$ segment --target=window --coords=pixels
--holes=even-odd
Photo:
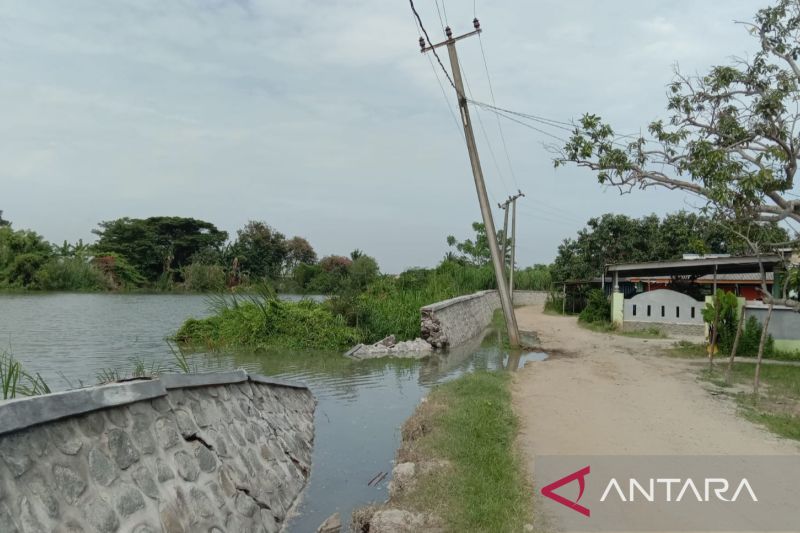
[[[676,306],[676,318],[680,318],[680,307],[678,306]]]
[[[637,305],[635,304],[633,304],[632,309],[632,315],[635,316],[636,316],[637,312]]]
[[[647,316],[650,317],[651,315],[651,305],[648,305],[647,308]]]
[[[661,307],[661,316],[662,318],[665,317],[665,307],[663,304]]]
[[[694,319],[695,317],[695,307],[692,307],[691,310],[691,318]]]

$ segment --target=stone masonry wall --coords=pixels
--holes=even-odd
[[[500,299],[496,290],[488,290],[443,301],[421,308],[421,337],[427,341],[436,348],[441,348],[458,345],[478,335],[485,330],[490,323],[495,310],[500,308]],[[514,305],[544,305],[547,293],[535,291],[514,291]]]
[[[705,335],[705,328],[704,324],[692,324],[686,323],[682,324],[672,323],[644,322],[636,322],[627,320],[623,322],[622,330],[626,332],[645,331],[652,329],[656,329],[668,336],[691,336],[696,337]]]
[[[3,533],[20,532],[196,532],[277,532],[304,487],[310,471],[315,401],[308,389],[237,371],[223,374],[174,375],[155,380],[134,381],[0,403],[0,529]]]

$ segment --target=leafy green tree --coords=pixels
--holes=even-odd
[[[33,231],[25,230],[13,230],[10,225],[0,227],[0,284],[11,285],[21,287],[26,287],[32,284],[37,270],[46,263],[51,254],[51,245],[42,237]]]
[[[99,237],[93,248],[98,255],[117,254],[123,257],[149,281],[154,281],[164,276],[171,279],[172,273],[189,264],[194,255],[209,249],[218,250],[228,237],[227,233],[218,229],[212,223],[192,218],[159,216],[145,219],[122,218],[99,223],[99,228],[92,231]]]
[[[650,134],[632,138],[620,135],[597,115],[585,113],[555,162],[556,166],[572,164],[592,170],[601,184],[617,187],[621,192],[656,187],[692,193],[706,202],[704,209],[722,223],[741,227],[751,222],[800,222],[800,201],[794,191],[800,153],[800,109],[796,104],[800,96],[800,4],[795,0],[779,0],[771,6],[757,11],[752,23],[744,24],[757,42],[758,50],[744,59],[738,58],[730,64],[714,66],[707,74],[692,76],[678,72],[670,86],[667,107],[671,117],[652,122],[647,129]],[[752,240],[748,232],[738,232],[752,254],[800,243],[800,235],[795,231],[788,241],[759,243]],[[772,298],[766,295],[766,300],[800,309],[800,301],[789,298]]]
[[[293,272],[300,264],[311,265],[317,262],[317,255],[310,243],[304,238],[296,236],[286,241],[286,248],[287,252],[285,262],[285,268],[286,272]]]
[[[373,257],[363,254],[354,260],[349,268],[349,276],[355,286],[360,290],[364,290],[368,284],[374,281],[380,273],[378,263]]]
[[[3,212],[4,211],[0,210],[0,227],[9,226],[11,225],[11,222],[7,220],[3,219]]]
[[[660,218],[654,214],[637,219],[624,215],[608,214],[590,219],[575,239],[565,239],[559,247],[557,256],[552,266],[552,272],[555,280],[589,279],[603,274],[605,265],[627,262],[639,262],[680,259],[686,253],[730,253],[736,255],[747,251],[748,243],[738,233],[749,231],[749,225],[739,227],[717,223],[704,215],[680,211]],[[765,223],[751,238],[761,241],[788,239],[786,231],[774,223]]]
[[[474,239],[466,239],[460,242],[452,235],[447,237],[447,245],[455,248],[461,255],[457,257],[446,257],[446,259],[450,259],[454,258],[467,263],[477,266],[482,266],[488,264],[491,259],[491,254],[487,238],[486,230],[484,224],[477,222],[473,222],[472,227],[475,233]],[[499,243],[502,239],[502,230],[499,230],[497,237]]]
[[[237,240],[231,245],[229,253],[238,259],[242,271],[249,275],[251,279],[256,280],[267,278],[277,279],[281,274],[289,253],[285,236],[264,222],[251,220],[241,229],[237,231]]]

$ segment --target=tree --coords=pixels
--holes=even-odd
[[[349,268],[349,274],[353,283],[358,289],[363,290],[373,281],[378,277],[380,271],[377,261],[372,257],[365,254],[362,254],[353,261]]]
[[[310,243],[306,239],[296,236],[286,242],[286,248],[287,252],[286,259],[286,272],[292,272],[299,264],[313,265],[317,260],[317,255]]]
[[[601,276],[606,265],[625,262],[639,262],[680,259],[685,254],[729,253],[736,254],[745,250],[748,244],[737,234],[747,228],[729,227],[717,224],[704,215],[681,211],[666,215],[662,220],[655,214],[636,219],[624,215],[608,214],[590,219],[584,228],[579,231],[576,239],[565,239],[559,247],[557,256],[553,264],[553,277],[559,281],[590,278]],[[773,223],[767,223],[758,234],[753,236],[758,242],[784,240],[788,238],[786,231]]]
[[[51,245],[43,237],[32,231],[24,230],[13,230],[9,225],[0,227],[0,285],[5,284],[24,287],[31,285],[35,278],[36,271],[43,266],[51,255]]]
[[[164,274],[171,278],[172,273],[189,264],[194,256],[210,249],[218,251],[227,238],[227,232],[219,230],[212,223],[192,218],[176,217],[152,217],[145,219],[125,218],[98,223],[99,228],[92,231],[99,237],[93,248],[98,255],[111,253],[120,255],[149,281],[154,281]]]
[[[455,247],[457,251],[461,253],[459,260],[477,266],[482,266],[488,264],[491,259],[491,254],[487,238],[484,224],[477,222],[472,222],[472,228],[475,232],[475,239],[466,239],[460,243],[453,235],[447,236],[447,244],[451,247]],[[498,243],[502,238],[502,230],[500,230],[497,235]],[[510,239],[509,241],[509,250],[510,248]]]
[[[285,236],[264,222],[251,220],[241,229],[237,231],[237,239],[231,247],[230,253],[238,259],[241,269],[255,279],[269,278],[274,279],[280,277],[288,255],[288,251]]]
[[[704,201],[703,209],[722,223],[800,221],[800,200],[793,194],[800,150],[800,109],[795,105],[800,93],[800,4],[795,0],[778,0],[775,5],[757,11],[753,22],[743,24],[758,41],[758,51],[750,57],[734,59],[731,64],[715,66],[704,76],[687,76],[678,71],[669,87],[667,108],[671,115],[668,120],[657,120],[648,125],[649,136],[620,136],[596,114],[584,114],[555,161],[556,167],[569,163],[593,170],[601,184],[617,187],[621,192],[656,187],[693,193]],[[751,252],[761,252],[789,245],[797,246],[800,236],[795,232],[790,240],[751,246]],[[766,301],[787,304],[800,311],[800,302],[785,298],[777,299],[765,294]]]
[[[10,226],[11,224],[11,222],[7,220],[3,219],[3,212],[4,211],[0,210],[0,227]]]

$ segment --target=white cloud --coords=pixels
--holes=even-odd
[[[479,216],[466,151],[429,64],[417,49],[417,31],[406,3],[359,0],[227,1],[210,0],[97,2],[44,0],[0,4],[0,98],[5,104],[0,129],[0,207],[17,225],[32,227],[54,240],[90,238],[91,223],[108,218],[172,213],[205,218],[232,232],[249,218],[262,218],[289,234],[304,234],[324,253],[344,253],[357,246],[373,253],[387,270],[435,263],[445,252],[444,235],[465,235]],[[566,120],[588,111],[601,113],[624,131],[636,130],[664,112],[664,88],[674,62],[693,72],[752,48],[752,43],[732,19],[747,19],[761,5],[753,0],[712,4],[685,0],[671,2],[513,1],[478,1],[485,48],[499,105]],[[574,232],[586,218],[611,210],[640,214],[684,208],[680,194],[644,192],[623,198],[600,188],[590,174],[574,169],[554,171],[541,134],[508,122],[504,127],[517,181],[508,172],[493,115],[482,116],[503,176],[498,175],[481,130],[477,132],[491,196],[497,201],[519,186],[529,192],[530,202],[520,204],[521,261],[525,264],[550,261],[560,240]],[[460,58],[475,99],[490,100],[479,42],[470,38],[459,43]],[[472,2],[448,4],[448,19],[456,32],[471,30]],[[433,4],[417,2],[432,39],[443,38]],[[441,77],[451,105],[453,91]]]

